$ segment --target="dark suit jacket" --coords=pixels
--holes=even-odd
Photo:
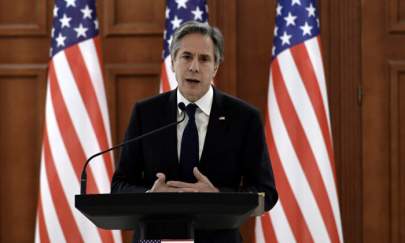
[[[273,207],[278,198],[264,135],[263,127],[259,111],[241,100],[227,95],[214,88],[214,96],[204,146],[198,168],[220,191],[242,191],[265,192],[265,207],[268,211]],[[179,164],[177,150],[177,128],[173,127],[154,135],[145,138],[139,142],[127,146],[122,149],[119,163],[112,180],[112,193],[133,192],[144,192],[151,188],[156,178],[156,172],[163,172],[168,180],[179,180]],[[125,137],[126,140],[140,135],[177,120],[177,91],[175,90],[150,98],[135,105]],[[227,231],[220,231],[196,232],[196,242],[241,242],[238,231],[231,230]],[[220,120],[219,117],[226,117]]]

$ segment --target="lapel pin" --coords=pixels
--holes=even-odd
[[[219,120],[225,120],[225,116],[221,116],[220,115]]]

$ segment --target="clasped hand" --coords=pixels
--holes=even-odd
[[[194,166],[193,173],[198,182],[194,183],[190,183],[179,181],[170,181],[166,182],[166,178],[165,174],[161,173],[157,173],[158,179],[154,182],[153,186],[149,192],[219,192],[219,190],[210,182],[208,178],[199,171],[197,167]]]

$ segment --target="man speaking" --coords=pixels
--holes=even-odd
[[[119,163],[112,180],[112,193],[137,192],[215,192],[240,191],[265,193],[265,210],[271,210],[278,198],[259,111],[241,100],[223,93],[211,85],[223,58],[223,37],[219,30],[204,23],[191,21],[183,24],[174,33],[170,48],[173,69],[178,83],[178,88],[135,104],[126,134],[125,140],[141,135],[172,122],[180,121],[185,113],[185,120],[171,129],[167,129],[126,146],[122,150]],[[196,230],[195,235],[195,243],[243,242],[238,230]]]

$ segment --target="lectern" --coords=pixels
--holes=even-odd
[[[97,226],[104,229],[133,229],[138,225],[141,230],[141,239],[194,239],[194,230],[199,229],[203,230],[212,229],[230,229],[237,228],[250,216],[254,216],[261,215],[264,210],[264,196],[260,193],[232,193],[225,193],[134,193],[112,194],[88,194],[75,196],[75,207]]]

